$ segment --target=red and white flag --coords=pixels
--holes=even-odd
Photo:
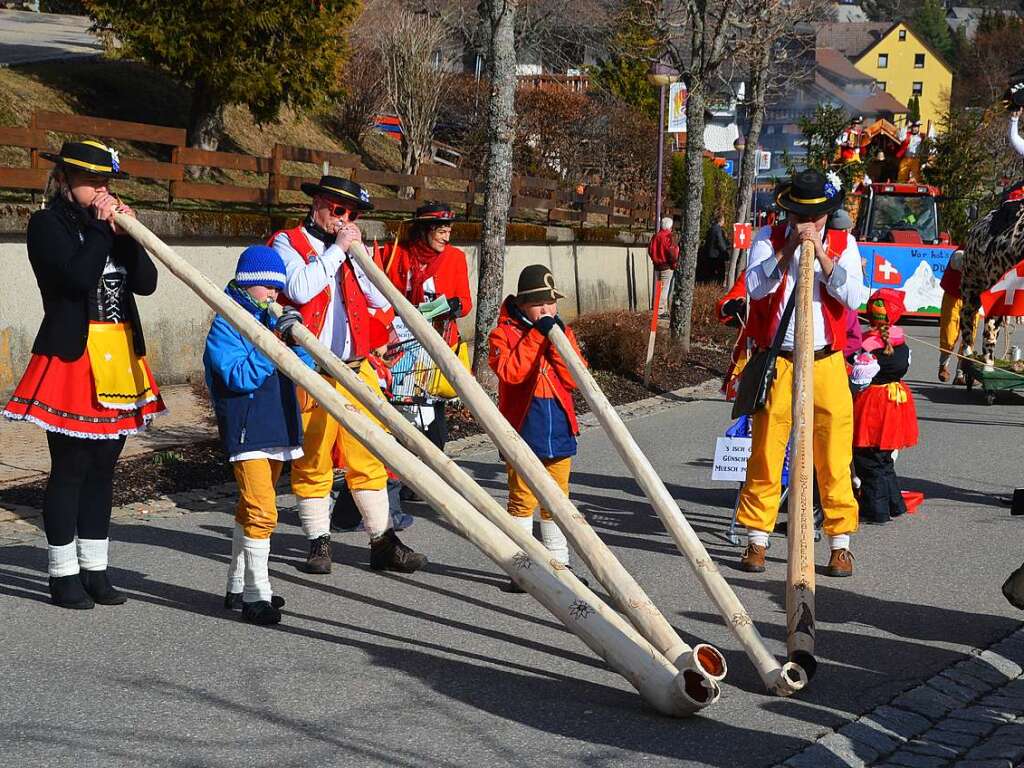
[[[986,317],[1001,316],[1013,317],[1024,316],[1024,260],[1004,275],[989,289],[981,294],[980,301]]]
[[[873,282],[885,285],[899,285],[902,279],[901,273],[882,255],[876,252],[874,259],[874,269]]]
[[[734,223],[733,236],[733,247],[737,249],[744,249],[749,248],[752,240],[752,225],[749,223]]]

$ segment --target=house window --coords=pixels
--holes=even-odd
[[[888,64],[888,54],[878,54],[877,59],[877,66],[879,69],[883,69],[887,68]]]
[[[922,95],[923,87],[923,83],[920,81],[915,81],[912,85],[912,95],[918,97]]]
[[[921,53],[915,54],[914,61],[914,68],[924,68],[925,64],[925,54]]]
[[[876,90],[885,92],[886,90],[887,83],[884,81],[876,81]]]
[[[905,29],[901,29],[898,33],[898,37],[899,41],[903,42],[907,40],[906,39],[907,33]]]

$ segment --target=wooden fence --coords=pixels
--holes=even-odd
[[[268,157],[188,148],[184,129],[38,110],[27,127],[0,127],[0,148],[12,147],[28,151],[28,166],[0,165],[0,188],[42,192],[52,163],[39,156],[42,151],[57,151],[59,136],[88,137],[132,142],[134,147],[121,151],[120,166],[135,179],[166,186],[166,206],[171,207],[180,200],[241,204],[265,208],[302,206],[305,198],[298,194],[303,182],[314,182],[327,170],[369,187],[377,211],[409,214],[425,202],[446,202],[472,219],[481,212],[482,196],[472,175],[463,169],[433,163],[421,165],[415,176],[366,168],[359,155],[274,144]],[[653,198],[624,199],[612,189],[596,185],[581,185],[569,190],[553,179],[517,176],[513,178],[512,216],[516,219],[551,223],[570,222],[625,227],[649,227],[653,220]],[[145,151],[148,157],[131,157],[128,153]]]

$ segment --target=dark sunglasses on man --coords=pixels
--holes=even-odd
[[[327,208],[332,216],[340,218],[348,212],[348,222],[354,222],[359,218],[360,212],[351,208],[345,204],[339,203],[328,203]]]

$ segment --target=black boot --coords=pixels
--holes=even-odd
[[[224,601],[224,608],[227,610],[242,610],[243,606],[243,592],[233,593],[227,591]],[[285,606],[285,602],[284,598],[275,594],[270,601],[272,606],[279,609]]]
[[[122,592],[114,588],[109,579],[107,569],[98,570],[80,570],[81,583],[85,590],[96,603],[104,605],[121,605],[127,601],[127,596]]]
[[[324,534],[316,539],[310,541],[310,550],[305,564],[300,568],[307,573],[321,575],[331,574],[332,555],[330,534]]]
[[[95,602],[86,592],[78,573],[67,576],[49,578],[49,585],[52,602],[58,606],[71,609],[93,609]]]
[[[385,533],[375,540],[371,540],[371,549],[370,566],[372,570],[379,571],[387,570],[405,573],[412,573],[423,567],[428,562],[425,556],[415,552],[400,541],[393,529],[388,529]]]
[[[259,601],[255,602],[243,602],[242,611],[243,618],[246,622],[262,626],[266,626],[276,624],[280,622],[282,617],[279,609],[267,601]]]

